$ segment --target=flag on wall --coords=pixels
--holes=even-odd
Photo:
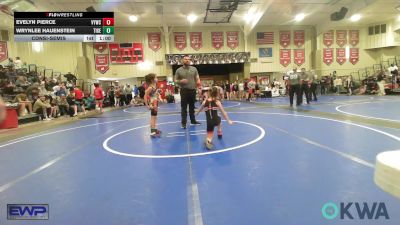
[[[289,49],[280,49],[280,64],[284,66],[284,67],[288,66],[291,62],[291,50]]]
[[[94,50],[95,48],[98,52],[102,53],[103,51],[107,49],[107,43],[105,42],[101,42],[103,43],[97,42],[99,43],[94,43]]]
[[[330,65],[333,61],[333,49],[331,48],[324,48],[323,51],[323,61],[326,65]]]
[[[109,70],[109,65],[108,54],[96,54],[95,57],[95,67],[97,71],[103,74]]]
[[[298,47],[300,47],[304,45],[305,41],[305,31],[303,30],[295,30],[294,33],[294,45]]]
[[[334,38],[334,34],[333,30],[329,30],[331,31],[328,31],[324,33],[323,34],[323,44],[328,47],[329,47],[333,44]]]
[[[337,63],[341,65],[345,62],[346,62],[346,52],[345,48],[337,48],[336,51],[336,59]]]
[[[291,31],[280,31],[279,34],[280,40],[280,44],[283,48],[287,48],[290,44],[291,36]]]
[[[305,49],[294,49],[294,61],[296,65],[301,66],[303,63],[304,65],[305,59]]]
[[[186,32],[174,32],[174,36],[175,46],[177,49],[181,51],[186,48],[187,45],[186,40]]]
[[[197,51],[198,50],[202,47],[202,32],[190,32],[190,45],[193,49]]]
[[[359,43],[359,30],[350,30],[349,33],[349,40],[350,44],[354,47]]]
[[[211,38],[212,46],[216,49],[218,50],[219,49],[222,47],[223,47],[224,39],[224,33],[222,32],[211,32]]]
[[[350,57],[349,61],[354,65],[359,61],[359,49],[357,48],[350,48]]]
[[[234,49],[239,46],[239,41],[238,32],[236,31],[228,31],[227,34],[227,46],[232,49]]]
[[[259,57],[261,58],[270,57],[274,56],[272,54],[272,48],[259,48]]]
[[[152,33],[147,33],[148,35],[148,47],[154,51],[156,52],[157,51],[161,48],[161,33],[159,32],[156,32]]]
[[[256,41],[257,45],[261,45],[274,44],[274,32],[257,32],[256,36],[257,40]]]
[[[347,45],[347,31],[345,30],[336,30],[336,42],[338,46],[343,47],[346,43]]]

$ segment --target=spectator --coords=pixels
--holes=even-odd
[[[77,106],[74,94],[73,95],[73,91],[69,93],[67,97],[67,101],[69,106],[69,114],[72,118],[73,117],[77,116]]]
[[[86,114],[85,108],[83,100],[83,93],[76,85],[73,90],[75,97],[76,102],[78,107],[81,107],[82,112],[85,114]]]
[[[46,102],[46,98],[44,95],[40,95],[39,97],[34,104],[33,109],[34,112],[38,114],[42,115],[43,120],[47,121],[52,119],[47,115],[51,114],[50,115],[52,114],[47,112],[50,110],[51,112],[51,106],[47,100]]]
[[[20,104],[18,106],[19,116],[24,116],[25,114],[25,109],[29,110],[28,111],[28,114],[31,114],[33,110],[32,109],[32,104],[29,100],[26,94],[25,93],[21,93],[17,95],[16,94],[14,101],[12,101]]]
[[[63,94],[62,94],[58,103],[59,111],[60,111],[60,115],[67,115],[71,114],[69,112],[69,106],[66,96]],[[58,98],[57,96],[56,98]]]

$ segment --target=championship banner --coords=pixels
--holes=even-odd
[[[279,34],[280,44],[283,48],[287,48],[290,44],[291,36],[291,31],[280,31]]]
[[[349,59],[352,64],[355,65],[359,60],[359,49],[357,48],[350,48],[350,59]]]
[[[294,33],[294,45],[298,47],[300,47],[304,45],[305,41],[305,31],[303,30],[295,30]]]
[[[323,61],[326,65],[330,65],[333,61],[333,49],[331,48],[324,48],[323,51]]]
[[[303,49],[294,49],[294,61],[296,65],[301,66],[305,61],[305,50]]]
[[[336,42],[338,46],[343,47],[346,43],[347,45],[347,31],[345,30],[336,30]]]
[[[359,43],[359,30],[350,30],[349,33],[349,40],[350,44],[354,47],[355,46]]]
[[[345,62],[346,62],[346,52],[345,48],[337,48],[336,51],[336,59],[337,63],[341,65]]]
[[[218,50],[219,49],[222,47],[223,47],[224,39],[224,33],[222,32],[211,32],[211,38],[212,46],[216,49]]]
[[[103,42],[101,43],[94,43],[94,49],[95,49],[99,52],[101,53],[105,50],[107,49],[107,44],[109,43]]]
[[[237,31],[228,31],[227,34],[227,46],[232,49],[233,49],[237,48],[239,44],[239,40],[238,33]]]
[[[284,66],[284,67],[288,66],[291,62],[291,50],[289,49],[280,49],[280,64]]]
[[[323,44],[328,47],[329,47],[333,44],[334,40],[334,34],[333,30],[329,30],[331,31],[328,31],[324,33],[323,34]]]
[[[257,45],[270,45],[274,44],[274,32],[257,32],[256,36],[257,40],[256,41]]]
[[[181,51],[186,48],[187,44],[186,39],[186,32],[174,32],[174,36],[175,46],[177,49]]]
[[[157,32],[153,33],[147,33],[148,35],[148,47],[154,51],[156,52],[157,51],[161,48],[161,34],[160,32]]]
[[[114,64],[133,64],[144,61],[143,47],[142,43],[110,43],[109,46],[110,58],[110,62]]]
[[[109,66],[108,55],[106,54],[96,54],[95,57],[95,67],[97,71],[103,74],[109,70]]]
[[[7,59],[8,57],[7,42],[0,42],[0,62],[1,62]]]
[[[198,51],[202,46],[202,32],[190,32],[190,45],[194,50]]]

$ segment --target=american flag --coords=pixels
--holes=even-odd
[[[257,32],[257,45],[274,44],[274,32]]]

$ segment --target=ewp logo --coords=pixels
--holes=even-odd
[[[357,202],[340,203],[340,208],[335,204],[331,202],[327,202],[329,203],[324,204],[322,208],[322,213],[323,217],[329,220],[335,219],[340,213],[340,219],[348,219],[353,220],[355,215],[359,217],[357,218],[361,220],[368,219],[374,219],[376,220],[381,218],[379,217],[383,217],[386,219],[390,219],[385,204],[381,202],[380,203],[374,202],[372,206],[365,202],[361,204]],[[350,210],[355,207],[355,210]]]
[[[7,219],[10,220],[48,220],[49,218],[49,208],[48,204],[8,204],[7,207]]]

